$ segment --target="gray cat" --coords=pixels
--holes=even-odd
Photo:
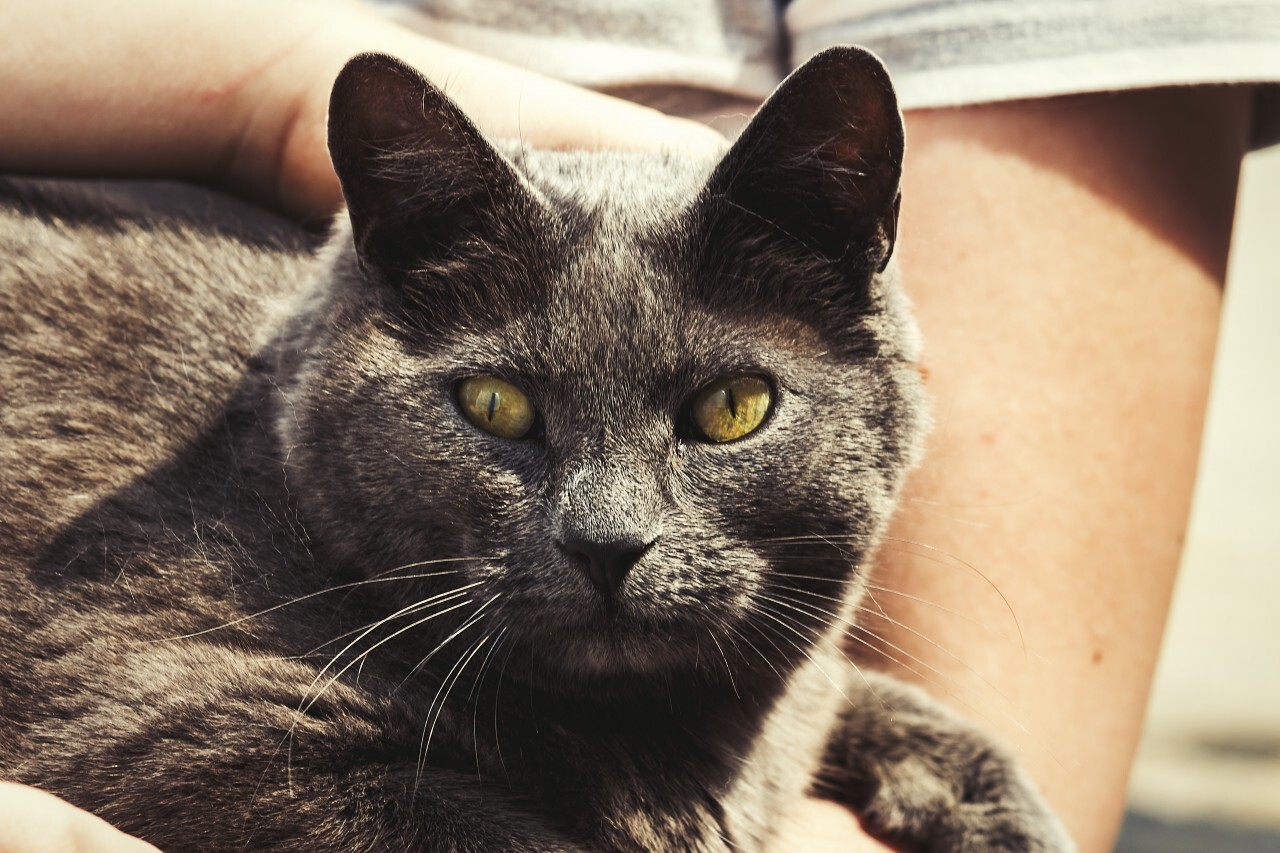
[[[810,790],[856,810],[870,831],[905,850],[1058,851],[1071,843],[1016,765],[986,738],[916,690],[849,664],[839,650],[874,547],[917,450],[923,412],[912,326],[890,272],[903,141],[900,115],[883,67],[859,49],[832,49],[794,72],[718,164],[665,156],[496,150],[443,94],[398,61],[370,54],[351,61],[331,99],[330,146],[350,210],[318,254],[295,229],[229,203],[7,181],[0,216],[0,776],[46,788],[167,850],[752,850],[769,848],[786,813]]]

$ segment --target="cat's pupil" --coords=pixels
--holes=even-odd
[[[516,439],[524,437],[531,431],[537,416],[536,411],[528,397],[512,384],[493,376],[477,376],[462,380],[457,389],[458,405],[465,417],[475,426],[486,432],[503,438]]]
[[[724,377],[705,387],[694,399],[691,406],[692,420],[700,438],[716,443],[723,443],[744,437],[757,429],[762,424],[772,405],[772,393],[769,383],[759,376],[746,375]]]

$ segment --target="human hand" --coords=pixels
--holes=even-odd
[[[332,82],[343,64],[356,53],[373,50],[398,57],[419,70],[453,99],[490,139],[520,139],[535,147],[558,149],[678,149],[703,157],[721,153],[725,141],[718,133],[698,123],[671,117],[652,109],[587,90],[419,35],[353,3],[330,4],[332,13],[298,47],[292,60],[267,70],[241,101],[251,109],[264,104],[244,126],[243,158],[229,164],[231,183],[251,181],[264,170],[276,170],[276,196],[284,207],[297,213],[331,212],[342,199],[328,159],[326,116]],[[308,68],[300,74],[293,66]]]
[[[856,816],[844,808],[830,801],[808,798],[794,811],[779,837],[776,847],[780,850],[803,850],[807,853],[893,853],[893,849],[868,835],[862,828]]]
[[[0,839],[0,853],[160,853],[155,847],[121,832],[94,815],[77,808],[54,796],[38,789],[10,782],[0,782],[0,826],[5,827]]]

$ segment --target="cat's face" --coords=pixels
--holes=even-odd
[[[291,463],[314,534],[367,575],[422,563],[421,574],[440,570],[394,602],[403,606],[436,594],[451,631],[474,614],[474,630],[526,648],[547,671],[587,676],[648,673],[762,657],[785,667],[810,630],[825,624],[883,524],[914,446],[919,405],[901,300],[877,274],[891,247],[902,130],[883,73],[864,53],[829,54],[788,81],[718,167],[654,155],[515,153],[509,161],[496,154],[443,97],[396,63],[374,57],[356,61],[338,82],[333,110],[335,159],[351,205],[355,248],[338,261],[339,286],[327,317],[331,332],[293,402],[299,443]],[[863,127],[832,111],[823,95],[845,98]]]

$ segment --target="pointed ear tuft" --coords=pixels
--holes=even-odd
[[[357,251],[362,265],[391,280],[413,269],[449,262],[469,242],[496,234],[512,205],[522,205],[532,200],[507,162],[488,142],[462,111],[416,70],[388,55],[364,54],[353,58],[341,71],[332,90],[329,111],[329,150],[348,205]]]
[[[747,216],[831,260],[852,262],[873,272],[885,268],[896,237],[898,191],[904,144],[902,119],[887,72],[875,55],[855,47],[834,47],[820,53],[790,75],[761,107],[712,175],[706,190],[713,204],[720,201],[722,214]]]

